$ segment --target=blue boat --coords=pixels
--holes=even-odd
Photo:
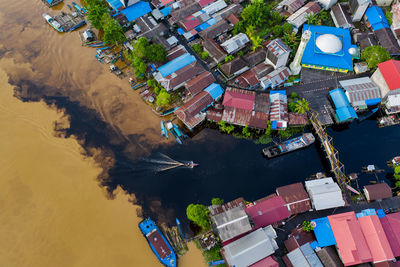
[[[176,133],[178,136],[178,137],[182,137],[183,136],[178,126],[174,123],[173,124],[173,129]]]
[[[186,237],[182,229],[181,224],[178,218],[176,218],[176,222],[178,229],[179,232],[183,240],[184,239],[185,241]]]
[[[73,2],[72,3],[73,7],[75,8],[77,12],[83,13],[82,9],[81,8],[77,3]]]
[[[168,242],[155,223],[149,218],[148,218],[139,223],[139,227],[141,231],[146,238],[153,252],[162,264],[169,267],[176,267],[176,256],[171,246]]]
[[[168,133],[168,131],[165,126],[162,120],[160,122],[161,126],[160,124],[161,128],[161,132],[162,136],[163,136],[168,139],[169,138]]]
[[[310,133],[304,133],[302,136],[296,137],[283,142],[279,144],[273,145],[263,149],[263,153],[267,158],[271,158],[297,150],[303,148],[307,147],[314,143],[315,139],[315,137]]]
[[[175,132],[175,130],[174,132],[172,128],[170,131],[170,132],[174,137],[179,144],[182,145],[183,144],[179,137],[178,136]]]

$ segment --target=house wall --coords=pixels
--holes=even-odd
[[[355,22],[357,22],[361,20],[365,12],[369,5],[369,3],[363,3],[365,4],[358,5],[358,6],[355,11],[352,17],[352,21]],[[356,1],[358,0],[354,0]]]
[[[374,83],[378,85],[381,91],[382,98],[385,98],[390,91],[390,90],[382,74],[378,68],[371,77],[371,79]]]
[[[287,60],[288,62],[289,54],[290,53],[284,53],[282,56],[278,57],[278,59],[277,63],[275,67],[275,69],[286,66]]]
[[[392,0],[376,0],[377,5],[380,6],[390,6],[392,2]]]

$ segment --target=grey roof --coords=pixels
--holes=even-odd
[[[249,219],[242,206],[238,206],[231,209],[225,211],[221,213],[215,215],[211,217],[219,234],[220,238],[224,241],[226,241],[251,230],[251,227]]]
[[[364,78],[359,78],[347,80],[339,81],[340,85],[344,88],[349,99],[351,103],[363,101],[370,99],[372,99],[381,98],[381,94],[380,89],[375,83],[371,81],[369,77],[362,77]]]
[[[273,237],[269,235],[271,233],[269,229],[265,230],[261,228],[229,244],[223,248],[223,253],[227,262],[229,266],[242,267],[246,267],[252,264],[257,262],[266,257],[273,254],[278,247]]]
[[[230,16],[228,15],[240,13],[243,9],[243,8],[241,5],[237,4],[232,4],[222,10],[212,15],[212,17],[216,19],[218,21],[222,19],[226,19]]]
[[[220,35],[225,32],[233,29],[233,26],[230,24],[224,19],[220,21],[211,26],[204,30],[199,33],[200,36],[204,39],[210,38],[212,39]]]
[[[332,247],[324,247],[317,251],[317,255],[325,267],[340,267],[344,266],[341,261],[334,248]]]
[[[336,27],[347,28],[353,28],[354,26],[352,23],[351,17],[347,10],[349,6],[344,4],[346,3],[337,3],[337,4],[331,7],[331,11],[330,13],[334,22]]]
[[[224,60],[227,55],[227,53],[219,46],[220,45],[213,40],[215,39],[205,39],[203,43],[204,48],[217,63],[218,63]]]
[[[310,243],[306,243],[300,247],[300,249],[307,260],[312,267],[323,267],[323,266],[317,255],[315,253],[313,249],[311,248]]]
[[[363,50],[366,48],[370,46],[378,45],[378,43],[374,33],[370,32],[366,33],[365,32],[361,32],[359,33],[354,33],[353,36],[354,41],[359,44],[360,49]]]
[[[390,55],[400,55],[400,47],[393,33],[390,28],[382,28],[374,32],[381,46],[383,46],[388,51]]]

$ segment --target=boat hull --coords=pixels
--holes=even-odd
[[[294,151],[308,147],[315,142],[315,140],[314,136],[310,133],[306,133],[299,137],[294,138],[281,143],[277,145],[274,145],[263,149],[262,151],[264,155],[268,158],[272,158],[280,156]]]
[[[176,256],[171,246],[153,221],[149,218],[148,218],[139,223],[139,227],[141,231],[147,240],[153,252],[160,262],[164,265],[168,267],[176,267]]]

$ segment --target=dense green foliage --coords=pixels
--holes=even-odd
[[[327,11],[322,11],[317,14],[310,13],[307,17],[307,24],[312,25],[318,25],[333,26],[333,22],[330,17],[330,16]]]
[[[303,230],[306,230],[304,231],[309,232],[313,231],[314,228],[312,227],[310,221],[303,221],[302,225],[303,227],[302,226]]]
[[[203,252],[203,255],[207,264],[214,261],[221,260],[222,258],[221,254],[220,253],[221,248],[222,250],[222,246],[220,245],[216,245],[216,246],[207,251],[207,250]],[[224,266],[222,265],[218,265],[218,267]],[[224,265],[226,266],[225,263]]]
[[[249,129],[247,125],[246,126],[242,128],[242,134],[245,138],[249,138],[251,135],[251,131],[250,133]]]
[[[280,138],[285,139],[287,139],[291,137],[292,135],[304,132],[304,127],[300,126],[301,127],[289,127],[284,130],[278,130],[277,132]]]
[[[385,16],[389,23],[389,25],[391,25],[393,20],[392,21],[393,13],[392,12],[389,12],[385,13]]]
[[[203,60],[207,60],[210,56],[208,53],[209,52],[203,51],[200,55]]]
[[[97,29],[102,30],[104,25],[103,22],[104,15],[108,13],[108,9],[105,3],[101,0],[85,0],[84,2],[86,10],[87,10],[88,14],[88,19],[93,27]]]
[[[201,54],[199,53],[203,52],[203,45],[199,44],[194,44],[193,46],[192,44],[192,48],[197,54]]]
[[[293,27],[290,23],[286,22],[282,25],[282,29],[284,34],[288,34],[292,33],[293,29]]]
[[[171,96],[165,89],[161,89],[158,94],[156,102],[157,106],[162,107],[163,107],[167,106],[170,102],[171,100]]]
[[[219,198],[212,198],[211,202],[213,206],[214,205],[220,205],[224,204],[224,200]]]
[[[123,43],[126,39],[124,32],[122,28],[116,20],[115,20],[107,14],[103,14],[104,43],[110,45],[110,44]]]
[[[303,97],[302,99],[295,102],[296,104],[294,109],[296,113],[300,113],[303,114],[309,111],[310,110],[308,101],[306,101]]]
[[[388,52],[384,47],[378,45],[376,46],[371,46],[364,49],[361,54],[361,59],[366,61],[368,65],[368,66],[372,71],[376,69],[378,64],[382,62],[386,61],[390,59],[390,56]]]
[[[234,125],[230,125],[228,124],[224,121],[221,121],[217,124],[221,127],[220,128],[221,131],[226,133],[229,134],[235,129]]]
[[[224,60],[226,61],[224,62],[228,62],[234,59],[235,57],[233,55],[229,55],[227,56],[226,56]]]
[[[187,208],[186,212],[187,218],[197,225],[201,227],[204,231],[210,229],[210,225],[211,226],[208,214],[209,214],[209,210],[203,205],[199,204],[190,204]]]

